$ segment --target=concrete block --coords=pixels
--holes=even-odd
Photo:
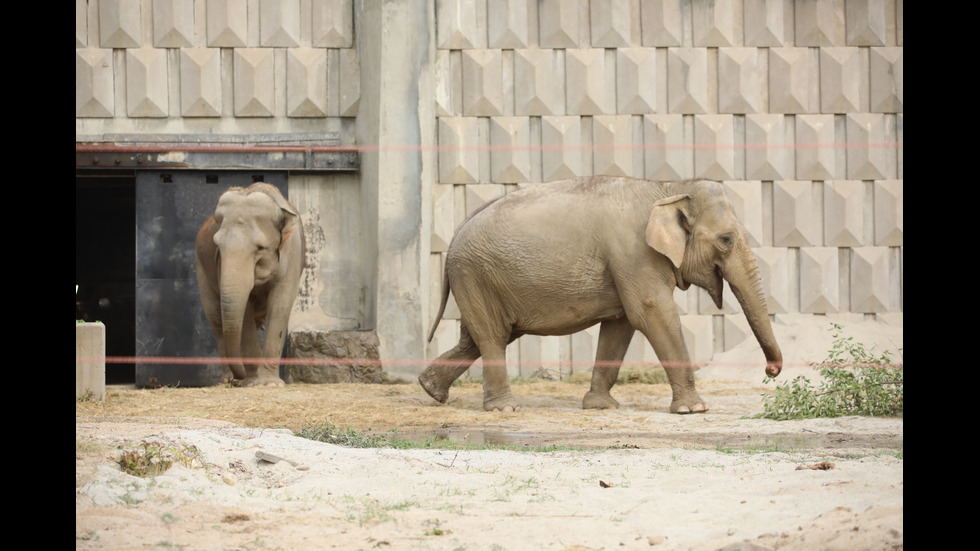
[[[141,8],[142,0],[101,0],[99,4],[98,15],[99,19],[100,47],[105,48],[138,48],[143,46]]]
[[[577,116],[543,116],[541,120],[542,150],[541,157],[543,181],[548,182],[584,175],[582,161],[582,129],[581,118]]]
[[[710,104],[709,92],[712,88],[708,83],[708,65],[707,50],[703,48],[667,48],[667,74],[668,88],[667,92],[668,112],[676,114],[696,114],[712,112],[716,109]]]
[[[331,101],[333,94],[328,92],[328,110],[334,116],[334,112],[329,106],[336,104],[338,108],[335,116],[344,117],[355,117],[358,112],[361,92],[360,87],[360,64],[357,49],[343,49],[335,52],[339,58],[339,78],[333,79],[339,82],[338,99],[336,103]],[[328,65],[328,84],[335,73]]]
[[[207,0],[206,9],[207,46],[217,48],[232,48],[245,47],[248,43],[248,2],[244,0]]]
[[[794,285],[796,281],[793,271],[795,258],[791,255],[789,249],[781,247],[763,247],[754,249],[762,282],[762,286],[766,293],[766,298],[769,314],[787,313],[795,310],[793,301],[796,297]]]
[[[564,54],[563,50],[545,49],[522,49],[514,51],[514,81],[521,84],[514,88],[515,114],[533,116],[561,115],[565,114],[565,73]]]
[[[492,48],[509,49],[527,48],[530,44],[529,37],[529,7],[533,6],[525,0],[496,0],[493,4],[493,9],[487,9],[488,47]]]
[[[465,195],[465,216],[469,216],[479,208],[490,201],[504,195],[507,192],[505,186],[500,184],[472,184],[466,186],[464,191]],[[465,218],[464,216],[460,222]]]
[[[764,56],[765,50],[757,48],[731,47],[718,48],[718,112],[723,113],[743,114],[764,112],[768,109],[767,92],[768,94],[766,65]]]
[[[75,91],[76,107],[75,114],[77,118],[102,117],[112,117],[114,113],[114,83],[113,79],[114,69],[112,50],[108,49],[85,48],[76,50],[75,63]]]
[[[749,339],[754,339],[754,335],[744,315],[739,314],[737,315],[725,315],[723,323],[723,341],[722,350],[727,351],[732,350],[743,342]],[[725,367],[741,367],[739,366],[722,366]]]
[[[850,312],[870,313],[887,312],[897,308],[891,308],[889,247],[859,247],[851,249],[850,266]]]
[[[874,244],[880,246],[887,246],[898,247],[903,246],[904,228],[903,203],[903,180],[883,180],[874,182]]]
[[[618,114],[640,114],[653,113],[657,111],[657,50],[653,48],[619,48],[616,52],[616,66],[617,84],[616,89]]]
[[[105,401],[105,326],[100,321],[90,323],[76,323],[76,399],[87,395],[91,392],[90,398],[100,401]]]
[[[832,180],[824,183],[824,209],[823,213],[824,223],[824,244],[829,246],[850,247],[869,245],[871,236],[872,221],[865,219],[865,205],[871,205],[871,198],[868,194],[868,189],[864,182],[856,180]]]
[[[589,115],[599,115],[615,113],[616,104],[615,51],[596,48],[588,49],[570,49],[565,51],[566,73],[566,114]]]
[[[159,48],[185,48],[195,46],[194,41],[195,34],[194,21],[194,0],[171,0],[152,2],[153,46]]]
[[[664,47],[681,46],[684,41],[684,26],[683,22],[686,17],[684,6],[689,4],[680,0],[648,0],[641,3],[641,9],[642,45],[646,47]]]
[[[741,28],[741,6],[733,2],[691,2],[693,30],[693,45],[697,47],[719,47],[734,46],[742,43]]]
[[[530,130],[530,125],[528,117],[492,117],[490,121],[491,167],[491,180],[496,183],[526,183],[531,181]]]
[[[432,199],[433,203],[432,216],[432,232],[430,248],[431,253],[441,253],[447,250],[456,229],[453,184],[434,183],[432,190]],[[437,272],[431,272],[435,274],[441,274],[441,269]]]
[[[734,116],[725,114],[713,114],[711,115],[694,115],[694,142],[696,146],[694,153],[694,176],[700,178],[707,178],[719,180],[735,179],[735,139]]]
[[[312,43],[313,47],[332,48],[353,48],[354,44],[353,15],[353,0],[331,0],[312,3],[311,19],[312,31]]]
[[[525,335],[517,341],[520,351],[520,376],[525,377],[531,377],[552,380],[561,380],[562,376],[560,357],[560,339],[556,336]]]
[[[284,381],[288,383],[350,383],[354,382],[375,383],[392,382],[382,368],[378,335],[373,331],[295,331],[290,334],[287,350],[287,357],[297,360],[312,360],[308,363],[286,363]],[[393,358],[388,361],[404,362],[414,360],[410,358]]]
[[[286,104],[287,115],[291,117],[327,117],[327,50],[319,48],[288,48],[286,52]]]
[[[234,50],[233,73],[234,97],[234,111],[236,116],[243,117],[272,117],[275,112],[275,89],[274,50],[269,48],[238,48]]]
[[[795,173],[794,159],[791,147],[793,140],[790,125],[786,124],[786,117],[780,114],[750,114],[745,116],[745,178],[753,180],[782,180],[793,177]]]
[[[786,47],[770,48],[768,61],[769,67],[768,83],[769,87],[769,112],[776,113],[806,113],[811,112],[811,75],[816,73],[815,69],[817,60],[809,48]]]
[[[830,180],[838,177],[837,161],[834,148],[826,146],[836,143],[834,119],[833,115],[819,115],[808,114],[796,116],[796,180]]]
[[[740,311],[740,305],[728,286],[724,284],[722,295],[722,306],[719,310],[707,291],[700,287],[692,286],[687,293],[694,294],[697,298],[697,309],[691,311],[692,314],[713,315],[731,313],[735,313]]]
[[[726,181],[725,186],[726,195],[734,210],[736,215],[744,226],[748,235],[749,245],[753,247],[759,247],[767,244],[764,235],[762,195],[762,181]]]
[[[88,10],[89,2],[86,0],[75,0],[75,25],[76,41],[75,45],[76,49],[88,47]]]
[[[863,110],[862,95],[862,90],[867,90],[867,75],[863,70],[867,62],[860,48],[834,47],[825,47],[820,49],[819,73],[820,77],[820,107],[822,113],[848,113]]]
[[[710,361],[714,353],[714,341],[713,316],[707,315],[687,315],[681,317],[682,332],[691,361],[701,363]]]
[[[185,117],[221,117],[222,107],[220,49],[216,48],[185,48],[180,50],[180,95],[181,115]]]
[[[627,115],[615,115],[611,116],[593,116],[593,169],[595,174],[614,176],[633,176],[633,150],[631,146],[631,117]]]
[[[485,0],[437,0],[435,12],[438,16],[436,20],[436,47],[442,49],[460,49],[487,48],[487,30],[486,9]]]
[[[438,137],[440,146],[439,155],[439,182],[444,183],[475,183],[479,181],[480,170],[479,153],[476,148],[479,144],[478,120],[473,117],[440,117],[438,124]]]
[[[570,364],[570,374],[586,372],[592,370],[595,362],[596,346],[599,328],[597,325],[588,329],[572,334],[569,342],[570,350],[568,355]]]
[[[840,305],[840,288],[839,249],[835,247],[802,247],[800,251],[800,311],[804,313],[819,314],[835,313],[839,311]]]
[[[634,37],[639,37],[639,20],[633,17],[631,0],[591,0],[589,3],[591,44],[592,48],[624,48],[639,43]]]
[[[816,246],[821,245],[819,227],[819,206],[814,195],[814,184],[809,181],[778,181],[773,183],[773,242],[774,246],[791,247]]]
[[[694,169],[692,148],[682,146],[690,144],[693,139],[687,135],[683,115],[644,115],[643,120],[644,155],[645,177],[656,180],[674,180],[692,178]]]
[[[578,48],[583,46],[580,36],[582,32],[581,25],[582,14],[579,2],[571,2],[564,0],[538,0],[539,38],[541,48],[563,48],[567,49]]]
[[[845,22],[844,15],[843,0],[830,0],[815,2],[794,2],[795,28],[796,45],[808,47],[844,45]]]
[[[904,109],[903,62],[903,47],[888,47],[884,48],[869,48],[870,68],[869,72],[871,112],[876,113],[901,113]]]
[[[849,113],[846,117],[847,141],[849,145],[847,149],[847,178],[866,180],[893,179],[897,178],[897,152],[893,144],[897,143],[895,120],[893,116],[871,113]]]
[[[462,75],[462,113],[467,116],[495,116],[504,114],[502,58],[500,50],[481,49],[463,50],[461,67]]]
[[[127,113],[129,117],[148,117],[158,118],[167,117],[169,106],[167,58],[167,50],[152,48],[126,49],[126,75]]]
[[[883,46],[886,42],[887,19],[892,16],[887,7],[895,5],[885,0],[850,0],[845,3],[846,46]]]
[[[744,42],[745,46],[762,47],[781,47],[785,41],[786,18],[787,14],[786,6],[789,5],[783,0],[744,0],[743,8],[744,18]]]

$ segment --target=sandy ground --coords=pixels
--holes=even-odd
[[[680,416],[667,413],[671,395],[666,385],[628,384],[613,389],[622,406],[619,410],[587,411],[579,409],[587,384],[542,381],[513,387],[524,406],[520,413],[483,413],[479,384],[455,386],[448,405],[437,405],[416,385],[291,385],[285,389],[112,389],[105,403],[76,403],[76,549],[174,548],[191,550],[316,549],[551,550],[646,549],[667,550],[766,549],[872,550],[903,549],[903,420],[855,417],[778,422],[750,417],[762,411],[762,361],[752,368],[708,367],[698,372],[699,391],[712,409],[706,414]],[[513,450],[349,448],[293,436],[303,424],[326,422],[381,434],[444,439],[459,443],[501,442],[517,447]],[[178,464],[159,476],[144,479],[122,473],[115,460],[143,440],[198,448],[202,460],[189,467]],[[809,328],[777,328],[785,354],[812,346],[826,352],[825,343],[811,344]],[[901,333],[874,326],[862,338],[884,338],[890,350],[901,346]],[[556,451],[524,451],[542,445],[563,446]]]

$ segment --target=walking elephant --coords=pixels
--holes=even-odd
[[[260,182],[245,188],[231,188],[219,198],[213,215],[204,224],[196,237],[196,268],[203,310],[212,327],[223,362],[225,381],[245,386],[265,385],[282,387],[285,383],[279,376],[279,364],[291,310],[297,295],[305,259],[302,224],[296,208],[272,185]],[[260,342],[259,329],[264,325],[264,342]]]
[[[771,327],[756,259],[720,183],[703,180],[661,182],[615,177],[592,177],[529,186],[492,201],[466,219],[457,230],[446,255],[442,304],[429,336],[430,342],[452,289],[462,317],[458,344],[431,363],[418,379],[423,389],[438,402],[446,402],[451,383],[482,355],[485,410],[519,410],[510,389],[505,362],[505,346],[523,335],[566,335],[600,323],[591,387],[584,397],[583,408],[616,408],[619,403],[609,394],[635,330],[645,335],[665,368],[673,392],[671,413],[705,412],[709,409],[697,392],[673,294],[674,288],[686,289],[692,284],[704,288],[719,308],[722,302],[723,279],[729,283],[765,356],[767,375],[776,376],[782,368],[782,356]]]

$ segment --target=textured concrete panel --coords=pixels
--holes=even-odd
[[[791,147],[793,140],[785,116],[776,114],[754,114],[745,116],[745,175],[747,179],[768,180],[781,180],[793,177],[795,173]]]
[[[853,180],[832,180],[824,183],[824,244],[828,246],[849,247],[868,245],[865,235],[870,234],[870,220],[865,220],[865,205],[871,205],[870,197],[867,196],[865,182]]]
[[[234,50],[234,99],[235,115],[242,117],[268,117],[274,115],[275,96],[274,50],[265,48],[240,48]]]
[[[168,67],[166,50],[151,48],[126,49],[126,83],[127,113],[129,117],[167,117],[169,105]]]
[[[820,1],[802,1],[794,2],[796,45],[810,47],[843,45],[845,28],[844,7],[844,0],[822,0]]]
[[[850,286],[851,312],[873,313],[890,311],[889,247],[860,247],[851,249],[850,268]]]
[[[222,105],[220,59],[220,50],[216,48],[189,48],[180,50],[180,91],[181,115],[185,117],[217,117],[221,115]]]
[[[867,75],[862,70],[864,66],[860,48],[829,47],[820,49],[820,83],[821,113],[845,113],[857,111],[862,111],[861,93],[862,89],[862,83],[866,82]]]
[[[530,174],[531,167],[530,154],[530,126],[528,117],[492,117],[490,121],[491,169],[491,180],[496,183],[526,183],[531,181]]]
[[[75,48],[85,48],[88,44],[88,0],[75,0],[75,27],[76,39]]]
[[[695,115],[694,120],[694,140],[695,144],[694,161],[695,177],[722,180],[735,179],[734,119],[732,115]]]
[[[684,37],[683,28],[683,20],[685,16],[683,12],[682,0],[645,0],[640,4],[641,11],[642,45],[646,47],[661,47],[682,46]]]
[[[338,51],[339,57],[339,95],[338,103],[339,109],[336,115],[343,117],[353,117],[357,115],[360,101],[360,62],[357,50],[353,49],[343,49]],[[328,83],[333,74],[328,68]],[[328,96],[328,107],[330,102]]]
[[[440,146],[439,155],[439,182],[444,183],[475,183],[479,181],[479,154],[476,149],[479,144],[479,136],[477,119],[472,117],[441,117],[439,121],[438,136]]]
[[[713,316],[707,315],[686,315],[681,317],[682,334],[692,362],[703,363],[710,360],[714,352],[714,339]]]
[[[436,0],[437,48],[449,49],[487,48],[487,26],[485,4],[485,0]]]
[[[845,5],[846,29],[846,46],[883,46],[886,42],[886,18],[890,16],[888,9],[892,2],[884,0],[847,0]]]
[[[810,96],[811,53],[809,48],[769,48],[769,111],[775,113],[806,113],[810,111],[811,100]]]
[[[520,375],[524,377],[536,377],[551,380],[561,380],[560,339],[556,336],[525,335],[517,341],[520,352]]]
[[[615,113],[616,93],[615,62],[612,58],[607,59],[607,51],[603,49],[566,49],[566,114],[599,115]]]
[[[780,247],[764,247],[754,249],[759,268],[759,272],[762,280],[762,287],[765,291],[768,310],[770,314],[786,313],[792,311],[792,302],[794,286],[790,271],[791,259],[788,248]]]
[[[814,195],[813,183],[808,181],[778,181],[773,183],[773,229],[774,237],[773,244],[778,247],[793,247],[816,246],[821,245],[819,229],[819,206]]]
[[[514,51],[514,82],[519,84],[514,89],[515,114],[536,116],[543,115],[561,115],[565,113],[565,75],[564,54],[563,50],[543,49],[521,49]]]
[[[583,175],[582,157],[583,153],[581,118],[576,116],[543,116],[541,120],[541,131],[542,151],[541,155],[542,171],[542,180],[546,182],[576,177]]]
[[[706,113],[714,110],[709,108],[709,95],[707,49],[702,48],[668,48],[667,52],[668,108],[669,113],[688,114]]]
[[[880,113],[901,113],[904,109],[903,64],[903,47],[895,48],[870,48],[870,92],[871,112]]]
[[[834,115],[797,115],[796,120],[796,178],[800,180],[824,180],[836,178],[838,173],[834,145],[836,145]]]
[[[754,336],[746,318],[740,314],[735,315],[727,315],[723,316],[723,336],[722,351],[728,351],[733,349],[738,346],[743,342],[750,339],[754,341]],[[718,364],[714,364],[724,367],[745,367],[744,365],[728,364]]]
[[[502,59],[500,50],[480,49],[476,50],[463,50],[461,63],[463,92],[462,103],[463,114],[467,116],[494,116],[503,114],[503,84]]]
[[[153,38],[153,46],[160,48],[180,48],[194,46],[194,0],[155,0],[152,4]]]
[[[742,43],[741,28],[742,16],[739,4],[735,2],[691,2],[693,29],[693,45],[697,47],[718,47],[735,46]]]
[[[451,58],[460,56],[459,51],[436,50],[434,60],[433,89],[436,116],[440,117],[453,116],[459,116],[461,111],[453,100],[461,95],[461,71],[452,69],[453,62]],[[457,86],[455,86],[458,91],[454,93],[454,81]]]
[[[631,0],[591,0],[589,4],[590,8],[590,16],[591,46],[595,48],[613,48],[628,47],[637,43],[633,38],[639,36],[639,20],[634,20],[632,11]]]
[[[581,29],[581,7],[578,1],[556,0],[538,0],[539,41],[541,48],[578,48],[582,46],[580,39]]]
[[[248,31],[248,0],[206,0],[207,36],[207,46],[212,47],[219,47],[228,48],[243,47],[247,45]]]
[[[744,42],[745,46],[762,47],[778,47],[783,45],[786,29],[787,3],[782,0],[744,0],[743,8],[744,18]]]
[[[353,0],[312,0],[312,45],[316,47],[337,48],[352,48],[354,44],[353,15]]]
[[[297,46],[300,40],[300,0],[259,0],[259,14],[260,44],[264,47],[282,47],[287,48]]]
[[[102,49],[88,48],[86,49],[76,49],[75,66],[75,84],[76,106],[75,114],[77,118],[94,117],[112,117],[114,108],[113,57],[111,49]]]
[[[640,114],[653,113],[657,111],[656,48],[619,48],[616,53],[617,99],[617,114]]]
[[[709,315],[737,313],[741,311],[741,307],[729,286],[723,285],[722,305],[719,309],[709,294],[704,288],[692,286],[687,293],[696,295],[697,299],[697,307],[690,312],[695,313]]]
[[[487,17],[488,33],[488,44],[490,48],[514,49],[525,48],[529,45],[529,9],[534,7],[525,0],[498,0],[492,3],[494,9],[488,9]]]
[[[631,134],[630,115],[615,115],[611,116],[593,116],[593,174],[613,176],[633,176],[633,150],[631,142]]]
[[[835,247],[802,247],[800,251],[800,311],[804,313],[825,314],[838,312],[840,303],[839,291],[840,287],[839,258],[839,249]]]
[[[762,202],[762,181],[726,181],[725,186],[726,195],[734,210],[736,215],[745,227],[751,247],[758,247],[765,245],[763,218],[764,214]]]
[[[463,217],[457,216],[461,224],[464,219],[472,214],[478,209],[487,203],[504,195],[506,191],[505,185],[495,184],[471,184],[464,187],[465,213]]]
[[[897,170],[895,120],[893,116],[867,113],[853,113],[846,116],[847,140],[847,179],[895,179]]]
[[[100,47],[105,48],[137,48],[143,45],[142,37],[141,0],[101,0],[98,8],[99,21]]]
[[[432,231],[430,249],[432,253],[440,253],[446,251],[456,228],[453,184],[434,183],[433,187],[432,196],[433,207],[432,212]]]
[[[644,153],[645,177],[656,180],[674,180],[692,178],[694,172],[692,141],[685,134],[685,127],[683,115],[646,115],[643,119]]]
[[[898,247],[903,246],[904,235],[903,196],[903,180],[883,180],[874,182],[874,213],[875,245]]]
[[[757,48],[718,48],[718,111],[722,113],[757,113],[766,111],[768,104],[768,93],[765,50]]]
[[[323,117],[327,115],[327,51],[319,48],[291,48],[286,50],[286,89],[287,115],[291,117]]]

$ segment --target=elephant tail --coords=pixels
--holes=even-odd
[[[450,286],[448,276],[448,271],[444,268],[443,287],[443,292],[440,306],[429,333],[427,342],[431,342],[434,336],[434,334],[442,318],[447,304],[450,291]]]

